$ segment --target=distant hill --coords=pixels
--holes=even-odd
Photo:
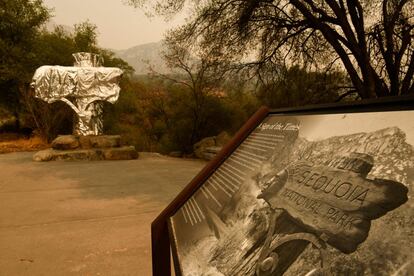
[[[124,50],[109,49],[114,52],[116,56],[124,60],[135,69],[135,74],[145,74],[149,73],[148,66],[149,68],[148,61],[158,73],[162,73],[164,74],[174,72],[180,72],[180,70],[172,70],[168,68],[164,61],[162,57],[162,51],[167,50],[163,43],[163,41],[159,41],[150,43],[138,45]],[[252,52],[242,59],[241,61],[246,62],[250,62],[256,60],[256,54],[253,50]],[[192,55],[192,60],[194,63],[198,59],[196,55]]]
[[[167,73],[170,71],[162,58],[162,51],[164,50],[163,41],[158,41],[160,42],[156,42],[139,45],[123,50],[113,50],[116,56],[123,59],[131,65],[135,70],[135,74],[147,74],[149,71],[149,64],[151,64],[156,71],[160,73]]]
[[[148,67],[150,63],[156,71],[160,73],[167,73],[171,71],[166,65],[162,57],[162,53],[161,53],[164,49],[163,42],[161,41],[138,45],[124,50],[108,49],[114,52],[116,56],[124,60],[135,69],[135,74],[145,74],[149,73]],[[74,27],[60,24],[58,24],[51,19],[44,24],[44,28],[48,31],[53,32],[57,26],[62,27],[65,32],[69,34],[74,32]]]

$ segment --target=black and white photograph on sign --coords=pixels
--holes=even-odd
[[[184,276],[205,275],[231,276],[238,275],[395,275],[414,275],[414,215],[413,211],[414,159],[414,111],[386,111],[380,112],[302,115],[297,116],[269,114],[209,177],[169,220],[177,271]]]

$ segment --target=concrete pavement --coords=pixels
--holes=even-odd
[[[137,160],[122,161],[62,162],[52,162],[40,163],[31,161],[32,153],[11,153],[0,155],[0,276],[29,275],[151,275],[150,223],[160,212],[197,173],[207,163],[197,160],[189,160],[149,155],[143,155]]]

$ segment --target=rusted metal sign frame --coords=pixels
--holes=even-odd
[[[243,126],[236,134],[230,142],[220,151],[214,159],[207,164],[177,196],[158,216],[151,224],[152,265],[153,276],[171,276],[171,253],[174,259],[174,266],[176,275],[181,275],[176,249],[174,242],[173,235],[169,229],[169,219],[183,206],[214,172],[267,116],[271,115],[295,115],[328,114],[353,113],[391,111],[414,110],[414,96],[410,95],[409,96],[389,97],[377,99],[333,104],[327,104],[317,105],[295,108],[287,108],[270,110],[266,107],[261,107]]]

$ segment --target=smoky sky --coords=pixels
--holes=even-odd
[[[43,0],[45,6],[52,9],[52,20],[54,23],[73,27],[73,25],[87,20],[98,26],[98,42],[101,47],[113,49],[126,49],[141,44],[158,41],[162,39],[165,32],[171,28],[184,23],[184,15],[182,14],[177,16],[168,22],[162,17],[150,17],[146,16],[144,10],[133,7],[125,4],[125,0]]]

